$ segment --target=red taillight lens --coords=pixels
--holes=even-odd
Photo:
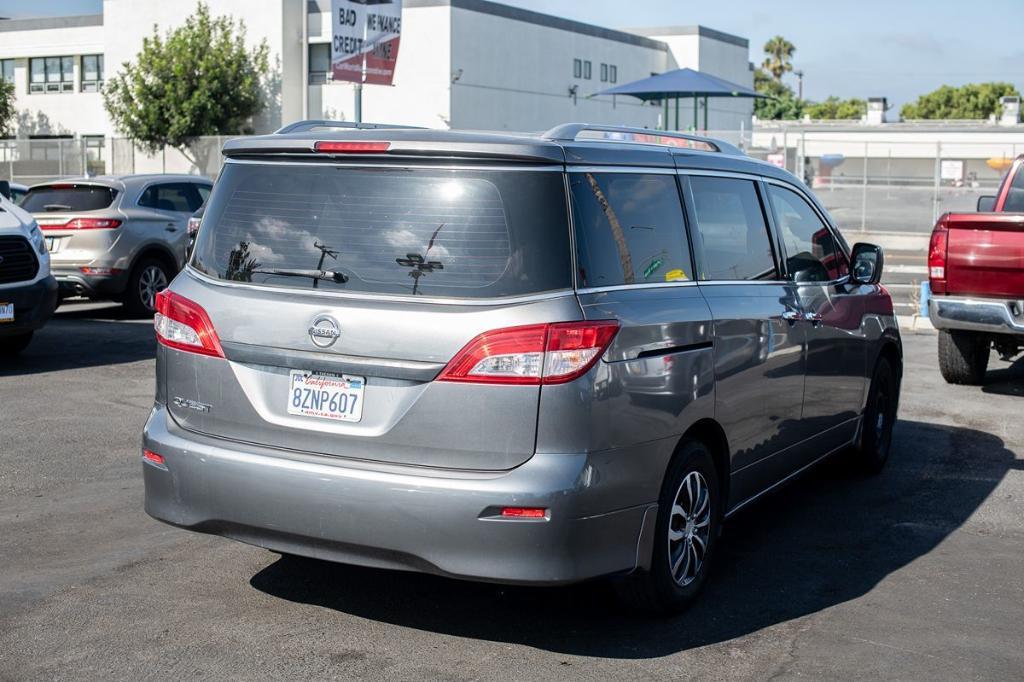
[[[163,456],[148,450],[144,449],[143,452],[143,458],[146,460],[158,465],[163,466],[165,465],[165,459]]]
[[[596,321],[530,325],[488,331],[471,340],[448,364],[437,380],[496,384],[557,384],[569,382],[587,372],[601,356],[618,331],[619,325],[614,321]]]
[[[165,346],[179,350],[215,357],[225,357],[217,334],[209,317],[203,308],[194,302],[169,290],[164,290],[157,293],[156,302],[157,313],[153,319],[158,341]]]
[[[370,141],[363,142],[341,141],[319,141],[314,144],[314,151],[321,153],[382,153],[387,152],[390,146],[390,142]]]
[[[946,279],[946,267],[948,244],[948,230],[945,216],[943,216],[936,225],[930,239],[928,258],[928,267],[931,289],[933,293],[945,293]]]
[[[501,511],[501,516],[507,518],[547,518],[547,508],[513,507],[504,507]]]
[[[117,219],[103,218],[74,218],[63,223],[55,222],[51,222],[45,219],[40,219],[39,225],[41,230],[61,230],[72,229],[76,230],[99,229],[115,229],[121,226],[122,221]]]

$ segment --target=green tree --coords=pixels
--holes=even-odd
[[[780,82],[785,74],[793,70],[792,59],[796,49],[793,44],[778,34],[766,42],[764,46],[765,58],[761,67],[772,76],[776,82]]]
[[[796,97],[795,93],[788,85],[776,80],[762,69],[755,69],[754,80],[754,85],[757,92],[768,96],[768,98],[759,98],[754,101],[754,114],[761,120],[794,120],[803,117],[804,102]]]
[[[825,101],[818,103],[807,103],[805,109],[806,115],[813,119],[819,120],[824,119],[853,119],[858,120],[866,114],[866,101],[858,98],[852,98],[844,100],[834,96],[830,96]]]
[[[201,4],[183,25],[161,37],[155,25],[152,35],[144,39],[142,49],[134,61],[123,63],[120,72],[106,82],[103,92],[105,107],[117,127],[147,152],[156,153],[166,146],[174,147],[199,168],[206,168],[206,150],[196,143],[198,136],[240,133],[265,106],[264,83],[268,73],[268,48],[265,41],[253,49],[245,48],[245,25],[226,16],[211,17],[207,5]]]
[[[13,83],[0,79],[0,135],[10,135],[12,132],[12,125],[16,118],[15,97],[15,88]]]
[[[991,83],[969,84],[958,87],[945,85],[930,93],[920,96],[916,102],[905,104],[901,109],[902,119],[986,119],[1000,111],[999,99],[1003,96],[1020,96],[1019,92],[1012,84],[1003,82],[989,82]]]

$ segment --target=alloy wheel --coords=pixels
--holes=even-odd
[[[691,471],[684,478],[675,496],[669,521],[668,540],[668,557],[670,572],[674,581],[681,586],[686,586],[693,582],[700,573],[708,547],[710,538],[712,507],[709,488],[703,476],[698,471]]]
[[[155,310],[155,304],[156,294],[166,288],[168,284],[167,277],[162,268],[157,265],[148,265],[140,272],[138,289],[139,299],[148,311]]]

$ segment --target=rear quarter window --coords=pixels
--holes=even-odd
[[[20,204],[23,209],[30,212],[63,211],[86,211],[107,209],[111,206],[117,194],[117,190],[107,187],[94,185],[79,185],[75,186],[43,186],[30,188]]]
[[[439,297],[484,298],[523,295],[571,288],[571,262],[564,180],[560,172],[535,170],[510,171],[417,169],[227,163],[207,206],[192,265],[209,276],[232,281],[295,288]],[[311,276],[322,271],[343,274],[345,282]]]

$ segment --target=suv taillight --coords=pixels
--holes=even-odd
[[[187,233],[190,237],[194,237],[198,231],[201,223],[201,218],[193,217],[189,217],[187,225]]]
[[[158,341],[165,346],[179,350],[220,358],[225,357],[217,334],[209,317],[203,308],[196,303],[167,289],[156,293],[156,314],[154,318],[154,325]]]
[[[73,229],[77,230],[98,229],[116,229],[122,224],[122,220],[107,218],[73,218],[62,224],[57,224],[45,222],[40,223],[41,230],[58,230]]]
[[[448,364],[438,377],[440,381],[530,385],[567,383],[586,373],[602,355],[619,329],[618,322],[608,320],[531,325],[500,329],[482,333],[469,342]]]
[[[946,290],[946,265],[948,245],[948,234],[947,219],[944,215],[938,221],[931,235],[928,256],[928,268],[931,292],[935,293],[944,294]]]

